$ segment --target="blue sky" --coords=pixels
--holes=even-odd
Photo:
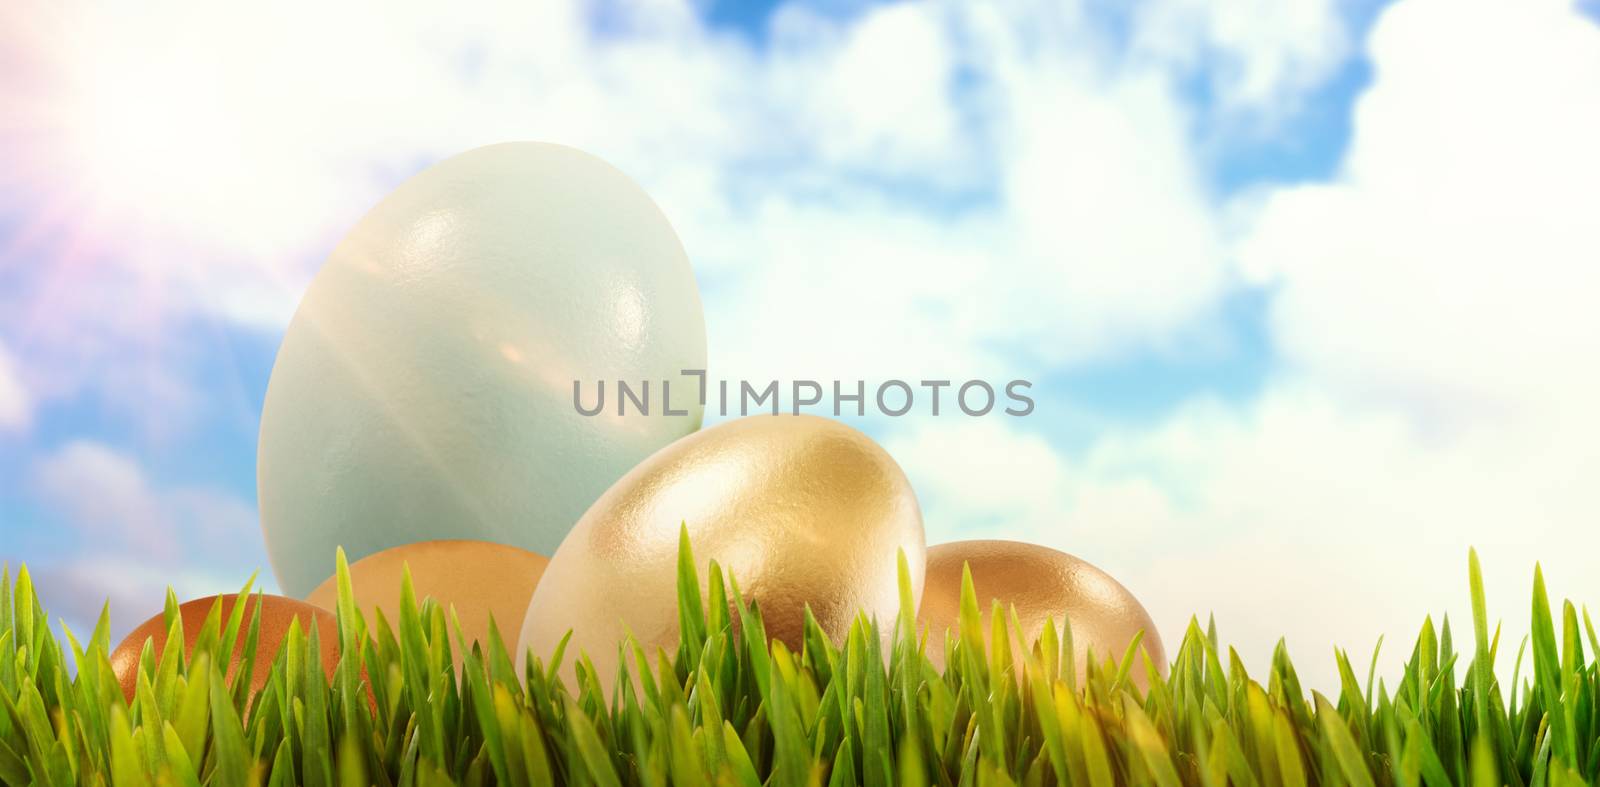
[[[1083,556],[1117,574],[1174,634],[1192,613],[1213,612],[1244,649],[1264,657],[1279,633],[1317,662],[1334,642],[1363,651],[1381,634],[1460,603],[1466,546],[1485,548],[1504,608],[1518,609],[1533,559],[1548,561],[1558,591],[1600,600],[1600,585],[1570,555],[1593,540],[1593,391],[1597,244],[1578,205],[1597,203],[1600,86],[1594,18],[1564,3],[1153,1],[1131,5],[779,4],[470,6],[445,24],[409,7],[369,30],[360,12],[238,20],[172,3],[139,20],[107,7],[32,7],[33,26],[0,24],[0,47],[32,67],[0,81],[0,92],[23,116],[0,150],[0,560],[27,561],[59,615],[79,622],[110,595],[125,626],[156,610],[162,583],[193,594],[236,586],[266,563],[254,514],[256,424],[277,344],[299,292],[343,230],[403,178],[452,153],[505,138],[551,139],[595,151],[638,179],[674,221],[701,280],[714,374],[732,378],[1026,377],[1040,404],[1026,420],[864,419],[917,485],[932,542],[977,535],[1037,540]],[[273,41],[284,30],[306,39],[291,59]]]

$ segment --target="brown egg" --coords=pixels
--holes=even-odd
[[[1059,634],[1065,621],[1070,621],[1079,678],[1084,676],[1087,652],[1092,646],[1097,663],[1109,658],[1120,660],[1137,632],[1144,631],[1142,647],[1164,675],[1168,665],[1159,634],[1147,611],[1129,591],[1109,575],[1078,557],[1039,545],[1001,540],[976,540],[940,544],[927,549],[926,583],[919,610],[919,622],[928,629],[928,656],[943,669],[945,631],[958,632],[963,563],[969,565],[987,640],[991,631],[990,614],[994,600],[1015,608],[1024,639],[1031,646],[1042,634],[1046,620],[1053,620]],[[1136,684],[1144,688],[1147,678],[1142,661],[1136,661],[1130,675]],[[1013,638],[1012,645],[1019,671],[1023,658]]]
[[[269,676],[273,659],[288,631],[292,620],[299,618],[302,633],[308,635],[313,622],[317,626],[323,670],[331,678],[339,661],[339,640],[335,613],[292,598],[262,594],[257,652],[251,675],[250,692],[252,696],[264,686]],[[137,685],[137,665],[146,640],[151,638],[157,659],[162,655],[168,631],[162,614],[158,614],[136,627],[110,654],[110,663],[128,702],[132,703]],[[222,599],[221,615],[224,628],[237,598],[236,593],[195,599],[178,605],[183,625],[185,656],[191,655],[205,621],[216,601]],[[247,596],[243,623],[224,675],[231,680],[238,670],[244,654],[244,644],[257,595]]]
[[[596,501],[558,548],[530,603],[519,646],[547,659],[568,629],[574,631],[567,661],[581,649],[589,655],[609,688],[625,626],[652,656],[657,646],[673,651],[680,636],[675,588],[680,522],[687,527],[704,589],[708,581],[707,564],[713,558],[736,577],[744,597],[759,603],[768,635],[798,648],[807,603],[828,635],[839,640],[860,610],[891,626],[898,609],[897,552],[905,551],[915,592],[921,592],[925,545],[919,506],[901,469],[883,449],[857,430],[822,417],[785,415],[742,418],[679,439],[638,465]]]
[[[417,602],[429,597],[455,610],[466,639],[487,644],[491,614],[508,646],[516,642],[530,599],[549,561],[535,552],[492,542],[465,540],[434,540],[394,547],[360,559],[349,566],[356,603],[367,617],[368,626],[375,625],[372,608],[380,609],[392,628],[398,626],[400,594],[404,567],[409,566]],[[328,578],[308,596],[307,601],[321,608],[336,609],[338,601],[337,577]]]

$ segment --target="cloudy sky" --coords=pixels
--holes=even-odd
[[[1466,549],[1483,554],[1493,611],[1520,640],[1534,561],[1542,561],[1556,595],[1600,604],[1600,308],[1600,16],[1596,6],[1546,0],[1269,0],[1040,3],[499,3],[465,5],[451,18],[425,3],[61,3],[25,0],[0,10],[0,560],[28,561],[54,614],[81,625],[109,595],[123,628],[158,610],[162,586],[189,596],[233,588],[266,563],[255,513],[255,428],[275,349],[299,295],[336,239],[387,190],[432,162],[477,145],[516,138],[565,142],[601,155],[640,181],[673,221],[695,265],[706,307],[712,374],[726,378],[1030,378],[1039,407],[1031,417],[861,419],[911,474],[933,542],[980,536],[1034,540],[1073,552],[1111,571],[1145,601],[1170,641],[1193,614],[1215,613],[1224,636],[1259,668],[1281,635],[1313,683],[1327,683],[1335,643],[1365,656],[1388,633],[1387,672],[1428,612],[1466,619]]]

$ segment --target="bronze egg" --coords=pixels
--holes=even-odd
[[[1034,544],[1001,540],[972,540],[935,545],[927,550],[927,571],[918,620],[928,630],[928,652],[935,665],[943,669],[945,631],[958,631],[963,564],[969,565],[987,640],[991,631],[989,618],[994,600],[1015,609],[1024,640],[1031,646],[1042,634],[1046,620],[1053,620],[1058,632],[1070,621],[1079,678],[1083,678],[1088,650],[1092,647],[1097,663],[1109,658],[1120,660],[1136,634],[1143,630],[1142,648],[1164,674],[1168,666],[1159,633],[1146,610],[1127,589],[1103,571],[1073,555]],[[1135,661],[1130,677],[1143,688],[1147,680],[1142,661]],[[1012,644],[1019,672],[1023,658],[1014,639]]]
[[[533,591],[549,561],[537,553],[498,543],[469,540],[433,540],[393,547],[361,559],[349,565],[355,601],[370,626],[377,624],[371,610],[380,609],[391,627],[399,626],[399,606],[403,572],[409,565],[415,597],[419,604],[428,596],[455,611],[467,641],[487,644],[491,614],[508,647],[515,644]],[[338,606],[337,577],[329,577],[308,596],[307,602],[332,610]],[[457,646],[452,633],[452,650]]]
[[[336,616],[333,611],[286,597],[262,594],[248,596],[240,633],[225,668],[225,677],[231,680],[238,670],[244,656],[245,640],[256,599],[260,599],[260,629],[255,660],[250,677],[250,693],[252,697],[264,686],[270,674],[273,659],[288,632],[291,622],[298,618],[302,633],[309,635],[311,626],[315,625],[318,632],[322,668],[331,679],[339,660],[339,641]],[[126,636],[110,654],[109,660],[127,701],[131,703],[137,688],[137,667],[146,639],[152,640],[157,659],[162,655],[168,632],[162,613],[142,623]],[[221,599],[221,617],[225,626],[238,597],[235,593],[196,599],[179,604],[183,627],[185,656],[191,655],[207,616],[216,601]]]

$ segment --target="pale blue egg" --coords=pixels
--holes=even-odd
[[[693,272],[681,244],[662,212],[630,178],[598,159],[571,148],[541,143],[507,143],[474,150],[437,164],[402,184],[351,229],[311,283],[280,347],[263,409],[258,460],[258,486],[263,530],[274,573],[286,593],[302,597],[333,573],[336,546],[343,546],[352,560],[398,545],[433,539],[475,539],[505,543],[549,556],[591,503],[638,461],[699,427],[702,413],[697,379],[680,373],[706,368],[705,322]],[[648,415],[628,402],[627,415],[617,415],[616,380],[651,386]],[[593,406],[600,380],[606,381],[606,407],[599,415],[583,415],[574,404],[574,382],[582,382],[585,408]],[[671,416],[663,406],[662,383],[671,383]]]

